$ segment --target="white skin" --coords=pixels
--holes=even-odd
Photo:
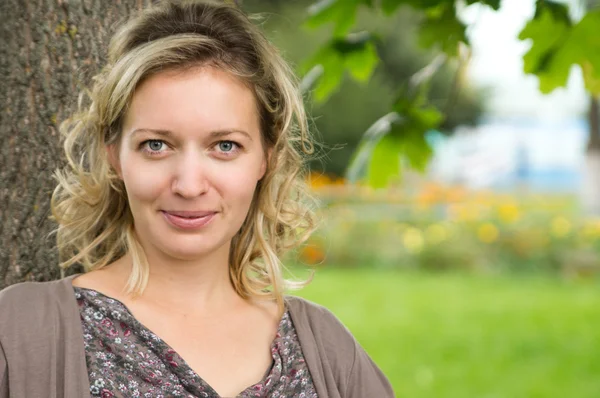
[[[150,275],[148,285],[141,298],[133,299],[122,293],[131,267],[131,259],[128,254],[102,270],[90,272],[73,280],[75,286],[91,288],[122,301],[140,322],[161,337],[182,356],[194,370],[222,395],[230,396],[259,381],[271,362],[269,347],[275,335],[279,320],[276,305],[272,302],[258,303],[240,299],[229,280],[228,268],[231,239],[239,230],[248,213],[258,181],[265,175],[267,154],[262,142],[256,101],[251,90],[239,80],[226,72],[212,67],[200,67],[187,71],[163,72],[148,79],[137,88],[126,115],[120,142],[108,148],[111,163],[124,183],[137,235],[149,261]],[[164,211],[206,211],[214,213],[210,222],[199,229],[187,230],[175,227],[165,219]],[[171,132],[165,135],[158,130]]]

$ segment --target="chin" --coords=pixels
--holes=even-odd
[[[158,247],[163,253],[170,257],[180,260],[194,260],[213,254],[223,248],[223,244],[218,244],[215,242],[194,242],[191,240],[188,242],[179,242],[187,244],[180,244],[176,246],[166,246],[162,245]],[[173,240],[184,240],[180,238],[176,238]]]

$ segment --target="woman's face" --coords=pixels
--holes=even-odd
[[[152,76],[137,88],[126,115],[119,148],[109,147],[110,160],[124,182],[137,234],[148,255],[162,254],[176,259],[191,260],[222,249],[228,252],[231,239],[239,230],[248,213],[258,181],[263,177],[266,167],[266,157],[261,138],[259,117],[253,92],[239,80],[226,72],[212,67],[204,67],[182,72],[165,72]]]

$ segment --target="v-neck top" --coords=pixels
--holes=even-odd
[[[56,281],[40,282],[26,282],[14,285],[0,291],[0,398],[19,397],[76,398],[90,396],[90,386],[80,310],[72,282],[77,274]],[[394,398],[394,391],[388,380],[350,332],[331,311],[322,306],[299,297],[286,295],[284,299],[289,316],[293,323],[311,377],[319,398]],[[120,392],[119,396],[130,396]],[[151,392],[143,395],[152,397]]]
[[[180,355],[158,336],[138,321],[123,303],[94,290],[74,286],[75,296],[78,304],[82,326],[91,397],[177,397],[194,398],[198,397],[219,398],[218,393],[193,370]],[[315,386],[303,355],[298,337],[287,308],[279,323],[277,334],[270,346],[273,363],[261,381],[247,388],[236,396],[240,398],[261,397],[290,397],[317,398]]]

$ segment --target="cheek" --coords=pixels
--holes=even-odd
[[[257,184],[257,179],[255,175],[251,175],[247,172],[241,171],[233,171],[228,177],[227,189],[234,198],[236,197],[240,199],[245,201],[252,198]]]
[[[142,165],[137,162],[122,162],[122,174],[125,185],[132,207],[134,207],[136,202],[151,202],[161,195],[168,183],[168,179],[163,168],[150,166],[147,164]]]
[[[226,179],[220,178],[222,190],[227,192],[227,196],[233,201],[240,204],[244,204],[244,208],[248,206],[252,200],[260,175],[256,167],[250,167],[246,168],[233,168],[228,170]]]

